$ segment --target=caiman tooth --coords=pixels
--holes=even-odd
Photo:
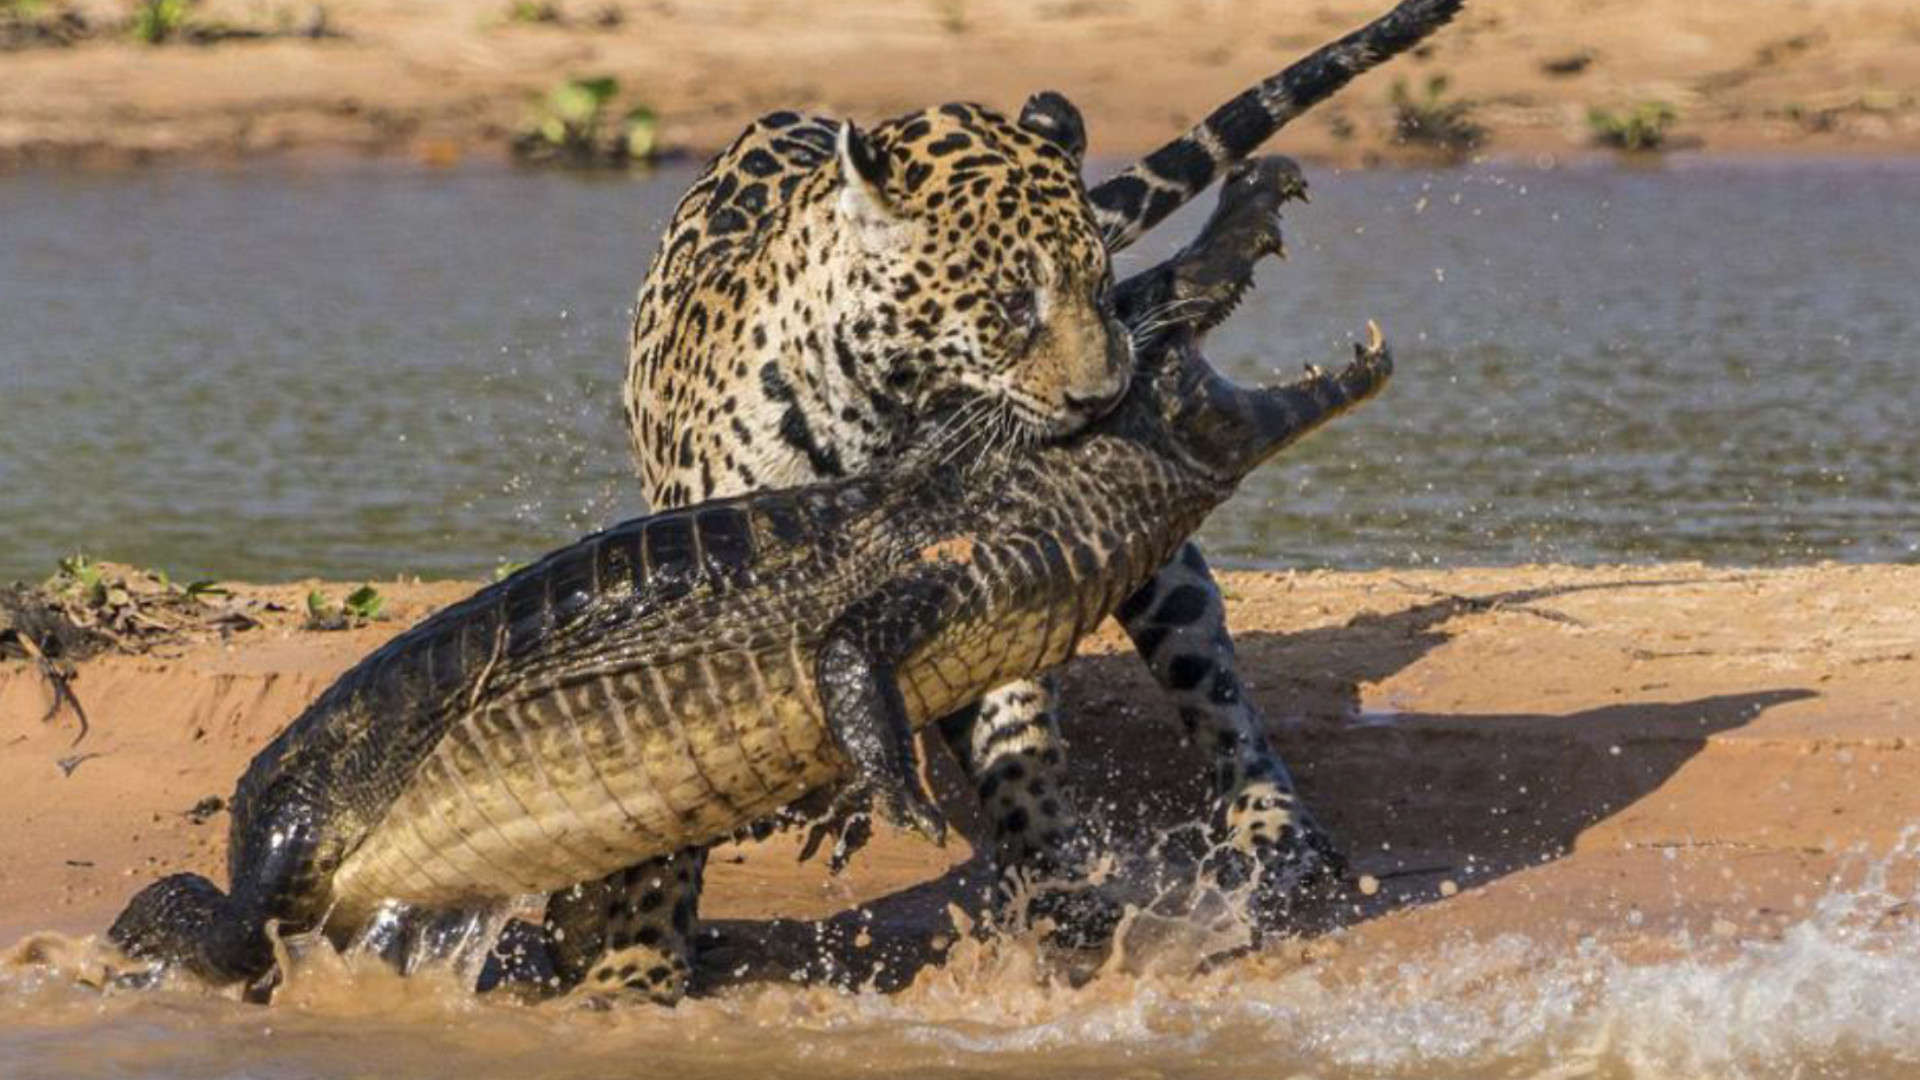
[[[1251,287],[1252,283],[1249,277],[1236,282],[1230,286],[1226,296],[1219,302],[1210,306],[1208,317],[1198,322],[1194,328],[1197,335],[1203,335],[1211,331],[1228,319],[1238,307]]]

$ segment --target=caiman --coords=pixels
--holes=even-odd
[[[1383,386],[1393,364],[1376,328],[1348,366],[1269,389],[1242,389],[1213,372],[1198,350],[1199,336],[1233,308],[1258,257],[1279,250],[1278,207],[1304,186],[1291,162],[1271,158],[1237,167],[1200,239],[1181,254],[1117,287],[1112,310],[1137,347],[1132,386],[1111,413],[1066,441],[983,450],[957,410],[921,453],[890,473],[724,499],[625,522],[565,547],[412,627],[355,665],[253,759],[232,797],[228,894],[197,874],[170,875],[137,894],[109,932],[125,954],[223,983],[260,980],[276,967],[271,931],[321,930],[344,944],[391,902],[441,912],[469,910],[594,879],[653,856],[726,837],[819,789],[836,787],[844,804],[870,799],[882,817],[939,840],[944,828],[914,768],[912,732],[1009,680],[1051,669],[1158,568],[1252,468]]]

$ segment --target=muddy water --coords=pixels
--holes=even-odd
[[[1730,563],[1920,560],[1920,380],[1913,378],[1920,303],[1920,168],[1913,163],[1679,164],[1664,168],[1314,174],[1315,202],[1289,215],[1295,261],[1262,271],[1263,286],[1209,350],[1244,377],[1335,359],[1367,317],[1379,318],[1400,345],[1403,372],[1390,396],[1262,474],[1208,526],[1210,544],[1228,564],[1362,566],[1695,558]],[[628,306],[657,232],[688,173],[616,180],[505,172],[416,173],[341,169],[0,176],[0,578],[42,575],[57,555],[79,548],[188,575],[249,578],[484,573],[637,508],[616,408]],[[1131,267],[1192,231],[1190,217],[1164,226]]]
[[[1045,983],[1023,944],[985,946],[964,939],[947,962],[895,995],[774,984],[738,988],[673,1009],[530,1008],[478,1000],[451,985],[318,958],[301,967],[270,1009],[183,989],[105,995],[78,985],[99,960],[84,943],[50,936],[18,947],[0,970],[0,1074],[15,1080],[392,1077],[541,1080],[629,1077],[1500,1077],[1913,1077],[1920,1054],[1920,921],[1913,920],[1912,845],[1812,904],[1808,916],[1771,939],[1736,945],[1686,938],[1543,942],[1518,934],[1431,943],[1416,953],[1341,963],[1303,953],[1242,959],[1203,975],[1110,973],[1077,990]]]

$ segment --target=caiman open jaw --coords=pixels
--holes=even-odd
[[[1302,378],[1277,387],[1249,388],[1237,384],[1216,372],[1189,340],[1168,344],[1179,356],[1179,368],[1160,376],[1160,392],[1169,396],[1168,426],[1175,449],[1190,465],[1221,483],[1234,483],[1329,420],[1382,391],[1393,371],[1392,355],[1376,322],[1368,321],[1366,344],[1354,343],[1354,359],[1338,372],[1330,373],[1310,364]]]

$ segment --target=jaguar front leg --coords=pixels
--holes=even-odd
[[[1058,691],[1051,677],[1010,682],[939,722],[941,733],[962,764],[990,821],[995,884],[993,900],[1002,917],[1051,922],[1058,943],[1076,948],[1104,941],[1122,912],[1091,880],[1097,847],[1065,784],[1065,741],[1057,720]]]
[[[1261,715],[1245,696],[1218,586],[1198,546],[1190,542],[1116,613],[1155,677],[1172,700],[1189,735],[1210,759],[1213,803],[1211,831],[1220,854],[1210,862],[1217,884],[1238,888],[1257,873],[1256,897],[1264,922],[1281,914],[1299,890],[1345,866],[1332,843],[1300,803],[1289,774],[1267,740]],[[1227,318],[1251,284],[1253,268],[1265,257],[1285,254],[1278,212],[1289,200],[1306,198],[1306,180],[1292,160],[1272,155],[1236,164],[1229,172],[1214,211],[1198,237],[1170,259],[1131,280],[1116,294],[1116,307],[1142,351],[1165,347],[1163,337],[1177,328],[1203,334]]]
[[[1239,888],[1255,873],[1256,915],[1263,929],[1276,929],[1297,895],[1327,878],[1345,873],[1345,860],[1297,796],[1291,777],[1266,737],[1263,717],[1244,691],[1226,621],[1222,595],[1198,546],[1190,542],[1147,584],[1125,602],[1116,614],[1174,706],[1191,741],[1209,761],[1213,802],[1209,818],[1211,833],[1223,856],[1211,861],[1220,885]]]

